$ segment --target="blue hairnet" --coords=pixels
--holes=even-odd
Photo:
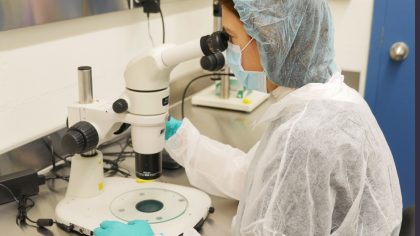
[[[318,82],[322,83],[327,81],[337,70],[334,58],[335,57],[333,37],[334,32],[332,19],[327,0],[234,0],[235,9],[237,10],[248,34],[256,40],[260,54],[262,65],[270,80],[281,86],[297,88],[309,83]]]

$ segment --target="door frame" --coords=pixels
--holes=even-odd
[[[379,80],[379,76],[381,65],[381,59],[383,55],[384,39],[383,41],[384,33],[384,28],[386,20],[386,10],[387,4],[389,0],[374,0],[374,8],[372,23],[370,43],[368,63],[368,67],[366,79],[365,92],[365,99],[373,111],[374,110],[377,95],[377,91]]]

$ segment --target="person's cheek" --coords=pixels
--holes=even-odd
[[[253,42],[242,54],[242,66],[244,70],[249,71],[263,71],[262,64],[261,66],[259,54],[257,46],[255,42]]]
[[[240,45],[240,39],[239,41],[238,37],[234,36],[231,36],[230,39],[232,44],[239,45]]]

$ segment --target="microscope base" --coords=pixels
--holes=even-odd
[[[243,98],[236,98],[236,91],[230,91],[230,97],[227,99],[223,99],[216,95],[215,88],[216,87],[213,85],[205,89],[192,96],[192,103],[193,105],[224,109],[231,110],[247,112],[251,112],[264,102],[269,96],[269,94],[256,91],[251,92]]]
[[[93,235],[93,230],[98,227],[103,220],[113,220],[125,223],[131,220],[147,220],[150,224],[155,234],[162,234],[166,236],[176,235],[180,235],[186,230],[196,227],[200,227],[208,216],[211,205],[210,197],[206,194],[193,188],[159,182],[137,183],[135,179],[127,178],[113,177],[104,179],[104,189],[98,196],[86,198],[77,198],[67,197],[60,201],[56,208],[57,221],[69,227],[74,231],[87,235]]]

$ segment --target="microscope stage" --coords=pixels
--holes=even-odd
[[[162,234],[166,236],[179,235],[185,231],[203,223],[207,217],[211,205],[211,201],[208,195],[196,189],[182,186],[158,182],[142,183],[137,183],[135,179],[115,177],[104,179],[104,188],[101,194],[95,197],[89,198],[75,198],[67,197],[60,201],[56,208],[57,221],[71,227],[75,231],[79,232],[86,235],[93,235],[93,230],[98,227],[103,220],[111,220],[120,221],[124,223],[131,220],[147,220],[150,224],[155,234]]]

